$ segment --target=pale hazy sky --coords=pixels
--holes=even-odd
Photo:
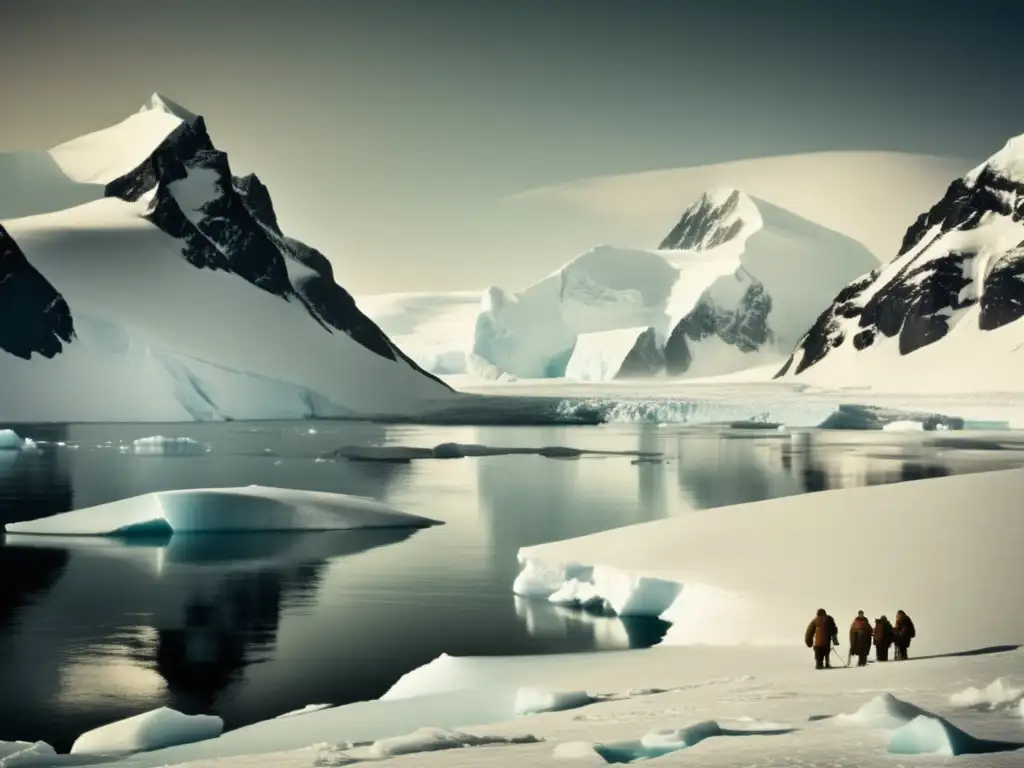
[[[255,170],[269,186],[285,230],[324,251],[336,265],[340,282],[355,293],[442,288],[478,288],[494,282],[516,289],[555,266],[536,254],[517,251],[516,235],[543,222],[509,215],[494,201],[525,189],[585,177],[821,149],[891,149],[982,159],[1024,128],[1024,94],[1017,57],[1024,5],[1020,0],[616,0],[178,0],[158,3],[135,0],[33,0],[5,8],[0,64],[3,118],[0,122],[0,149],[43,148],[119,120],[157,90],[206,116],[214,142],[229,153],[236,174]]]

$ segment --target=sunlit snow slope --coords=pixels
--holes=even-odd
[[[826,385],[868,385],[890,390],[923,391],[1019,391],[1024,380],[1024,247],[1024,138],[1013,138],[1003,149],[968,174],[953,181],[943,198],[909,226],[898,254],[892,261],[844,287],[811,327],[778,375]]]
[[[227,155],[213,146],[203,119],[156,94],[140,111],[116,125],[55,147],[48,154],[66,180],[42,179],[34,202],[20,204],[22,218],[6,218],[0,226],[0,419],[7,421],[171,420],[409,414],[453,393],[407,358],[336,283],[324,254],[286,236],[279,227],[268,191],[255,175],[233,177]],[[11,184],[32,185],[24,170],[47,165],[36,156],[21,163],[0,163],[0,215],[12,208]],[[58,209],[80,193],[82,205]]]

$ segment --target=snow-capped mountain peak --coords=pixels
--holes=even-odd
[[[748,237],[763,226],[762,218],[754,202],[740,190],[728,187],[721,187],[704,192],[700,198],[685,211],[677,224],[659,245],[660,250],[708,250],[734,240]]]
[[[414,364],[356,305],[350,294],[335,282],[330,262],[322,253],[282,233],[268,189],[254,174],[235,176],[227,155],[213,144],[203,117],[156,93],[143,108],[120,122],[52,148],[49,154],[70,183],[87,191],[86,201],[67,205],[40,203],[42,213],[5,220],[0,227],[0,259],[6,258],[11,275],[0,275],[2,285],[32,299],[8,304],[4,317],[11,333],[0,335],[0,359],[4,359],[0,395],[7,419],[50,420],[173,420],[179,418],[286,418],[295,416],[405,413],[419,409],[425,401],[448,397],[452,390]],[[53,391],[40,380],[74,380],[82,402],[40,394]]]
[[[808,331],[778,376],[789,376],[914,388],[966,388],[991,387],[997,379],[1013,389],[1024,372],[1024,358],[1016,352],[1024,335],[1024,251],[1024,137],[1017,137],[971,172],[952,181],[943,197],[908,228],[896,258],[844,287]]]
[[[964,181],[971,186],[976,185],[981,178],[988,174],[1019,182],[1024,182],[1024,133],[1008,140],[1002,149],[997,152],[987,160],[965,175]]]
[[[189,110],[178,103],[168,98],[157,92],[154,92],[147,101],[143,104],[139,110],[140,113],[152,111],[159,111],[175,117],[185,123],[190,123],[196,120],[198,115]]]

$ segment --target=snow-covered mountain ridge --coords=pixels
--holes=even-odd
[[[426,402],[449,397],[451,390],[418,367],[357,307],[352,297],[337,284],[326,256],[281,232],[268,190],[255,175],[234,176],[226,154],[214,146],[203,118],[156,94],[140,111],[118,124],[55,147],[49,154],[71,186],[79,185],[90,202],[58,210],[40,193],[37,214],[6,220],[0,226],[0,319],[0,348],[10,356],[0,388],[0,418],[7,420],[172,420],[194,418],[269,418],[320,415],[376,415],[413,413]],[[46,378],[74,375],[80,387],[63,401],[52,401]],[[126,388],[136,393],[119,403],[108,396]],[[0,188],[10,182],[0,174]]]
[[[526,378],[560,377],[568,370],[618,370],[616,362],[586,363],[572,360],[580,335],[652,327],[665,356],[665,371],[672,376],[704,376],[733,371],[783,359],[820,311],[821,299],[878,264],[870,252],[851,239],[735,189],[723,188],[707,192],[685,212],[658,249],[627,249],[604,245],[590,250],[518,294],[494,286],[487,290],[476,324],[473,355],[499,371]],[[586,354],[602,354],[600,339],[589,338]],[[624,349],[620,337],[608,348]]]
[[[844,287],[809,329],[777,377],[797,377],[818,382],[864,383],[888,387],[926,388],[1018,388],[1024,374],[1024,357],[1020,353],[1024,333],[1024,282],[1024,137],[1017,137],[985,162],[950,184],[944,196],[908,228],[896,258]]]

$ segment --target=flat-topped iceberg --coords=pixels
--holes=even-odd
[[[366,498],[341,494],[265,487],[253,485],[246,487],[160,491],[25,522],[6,524],[7,533],[99,536],[246,531],[334,530],[368,528],[413,528],[435,525],[438,521],[402,512],[381,502]]]

